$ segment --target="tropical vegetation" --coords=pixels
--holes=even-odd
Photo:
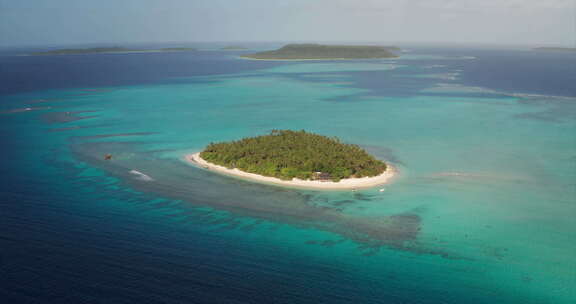
[[[363,59],[390,58],[399,57],[393,53],[401,50],[396,47],[391,47],[367,45],[332,45],[310,44],[288,44],[281,48],[276,50],[259,52],[259,53],[244,55],[240,57],[255,59],[267,59],[272,60],[293,59]]]
[[[386,164],[370,155],[357,145],[342,143],[337,137],[328,137],[304,131],[280,130],[272,130],[271,134],[255,137],[251,137],[229,142],[211,143],[200,153],[200,157],[209,162],[229,168],[236,168],[246,172],[288,180],[295,178],[306,180],[311,179],[320,179],[336,181],[346,178],[355,178],[375,176],[380,174],[386,170]]]

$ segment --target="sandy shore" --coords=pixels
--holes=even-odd
[[[236,58],[248,60],[267,61],[321,61],[340,60],[353,60],[355,59],[337,58],[317,58],[297,59],[271,59],[257,58],[253,58],[247,57],[239,56]],[[379,58],[374,58],[377,59],[381,59]]]
[[[269,61],[344,61],[365,60],[372,60],[393,59],[398,59],[398,57],[392,57],[370,58],[319,58],[297,59],[272,59],[254,58],[239,56],[236,58],[248,60]]]
[[[395,169],[387,163],[387,170],[378,176],[370,177],[342,179],[338,182],[327,181],[329,182],[318,181],[302,180],[295,178],[290,181],[278,179],[278,178],[262,176],[257,174],[245,172],[238,169],[229,169],[223,166],[210,163],[201,158],[199,152],[184,156],[187,162],[197,166],[223,174],[251,180],[263,183],[274,184],[291,187],[327,190],[349,190],[365,188],[369,188],[389,183],[396,173]]]

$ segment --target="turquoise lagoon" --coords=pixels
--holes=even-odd
[[[153,302],[195,301],[216,303],[212,299],[242,303],[324,303],[573,303],[576,299],[576,201],[576,100],[569,96],[530,95],[467,84],[461,79],[462,67],[451,65],[476,59],[468,57],[416,56],[392,61],[284,62],[275,66],[234,73],[173,78],[159,83],[122,86],[58,89],[18,93],[4,97],[2,118],[13,134],[19,134],[12,146],[20,158],[3,168],[21,172],[16,184],[37,183],[41,193],[52,198],[44,218],[63,218],[67,228],[94,238],[94,250],[85,249],[79,254],[106,265],[106,259],[93,253],[99,250],[106,252],[121,242],[134,245],[134,266],[129,257],[97,278],[80,280],[82,288],[73,295],[95,299],[111,290],[90,283],[109,280],[116,272],[146,282],[125,287],[126,281],[117,284]],[[208,143],[264,134],[273,129],[304,129],[361,145],[371,153],[398,166],[400,175],[381,192],[377,188],[358,191],[308,191],[257,184],[204,171],[182,162],[183,155],[203,149]],[[163,283],[173,287],[174,293],[162,290]],[[223,55],[230,65],[240,60]],[[106,152],[113,155],[112,161],[102,160]],[[155,266],[146,267],[148,258],[155,260]],[[55,272],[75,271],[55,266]],[[30,111],[13,110],[32,106]]]

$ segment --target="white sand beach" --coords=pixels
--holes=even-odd
[[[389,183],[396,173],[396,169],[387,163],[387,170],[378,176],[370,177],[342,179],[340,182],[324,181],[319,181],[303,180],[295,178],[291,180],[282,180],[277,178],[264,176],[252,173],[245,172],[238,169],[229,169],[223,166],[210,163],[201,158],[199,152],[185,156],[185,160],[189,163],[219,173],[264,183],[270,184],[274,184],[291,187],[302,188],[325,190],[351,190],[356,189],[369,188]]]
[[[287,59],[275,59],[269,58],[271,59],[261,58],[253,58],[241,56],[236,57],[240,59],[251,60],[272,61],[320,61],[341,60],[354,60],[354,58],[315,58]],[[382,59],[380,58],[373,58],[376,59]]]
[[[381,58],[314,58],[292,59],[274,59],[256,58],[252,58],[248,57],[238,56],[237,58],[246,60],[267,61],[335,61],[366,60],[370,60],[391,59],[395,59],[398,57],[388,58],[385,57]]]

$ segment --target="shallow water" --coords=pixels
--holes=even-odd
[[[520,51],[509,66],[505,64],[513,51],[415,49],[415,54],[396,60],[309,62],[267,62],[240,60],[228,52],[203,52],[199,54],[152,54],[68,56],[88,74],[100,59],[106,71],[116,66],[142,64],[133,73],[140,83],[124,83],[129,72],[103,80],[91,76],[75,89],[57,83],[51,88],[23,89],[21,83],[1,98],[0,120],[7,149],[2,164],[1,248],[3,276],[0,295],[13,302],[98,303],[123,302],[338,303],[569,303],[576,299],[575,226],[572,215],[576,213],[576,94],[565,86],[530,90],[522,73],[531,67],[541,72],[540,81],[574,79],[575,70],[560,68],[575,63],[571,55],[527,55]],[[363,146],[376,157],[395,163],[401,174],[380,193],[377,188],[358,191],[307,191],[256,184],[207,172],[186,164],[180,158],[211,143],[285,129],[306,129]],[[489,85],[502,69],[506,86]],[[45,58],[53,69],[66,64],[65,59]],[[153,76],[137,76],[153,72],[155,66],[165,66]],[[485,78],[485,66],[493,67],[492,76]],[[513,73],[523,57],[525,68]],[[107,153],[114,155],[110,162],[102,157]],[[36,106],[32,112],[17,110]],[[15,62],[8,55],[0,60]]]

